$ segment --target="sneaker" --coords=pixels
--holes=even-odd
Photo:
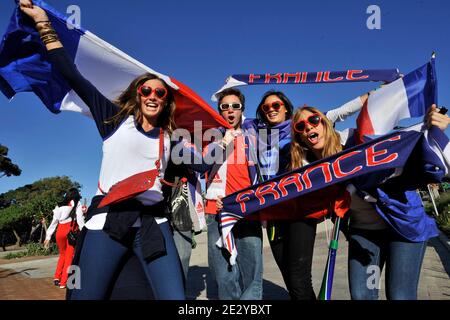
[[[60,285],[59,287],[60,289],[64,289],[67,287],[64,285]]]
[[[59,286],[60,284],[60,280],[58,279],[54,279],[53,282],[55,286]]]

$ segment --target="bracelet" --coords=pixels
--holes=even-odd
[[[50,43],[59,41],[59,39],[57,35],[55,34],[51,34],[41,37],[42,42],[46,45]]]
[[[39,27],[36,23],[36,28],[38,32],[42,30],[42,29],[51,28],[52,28],[50,21],[46,22],[48,21],[41,21],[39,22],[43,24],[40,24]]]
[[[48,28],[50,29],[44,29],[39,32],[41,39],[44,36],[52,34],[53,34],[57,35],[56,34],[55,30]]]
[[[44,21],[39,21],[35,22],[36,25],[40,23],[50,23],[50,21],[48,20],[42,20]]]

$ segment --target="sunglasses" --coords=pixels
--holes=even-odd
[[[294,130],[299,133],[303,133],[304,132],[306,128],[306,124],[309,123],[311,126],[316,127],[319,125],[322,119],[322,117],[317,113],[315,113],[311,115],[305,120],[300,120],[294,124]]]
[[[137,90],[139,94],[143,97],[147,97],[149,96],[154,92],[156,96],[160,99],[166,98],[167,92],[166,88],[162,87],[158,87],[154,88],[144,85],[140,85]]]
[[[234,110],[241,110],[242,108],[242,104],[240,103],[223,103],[219,105],[220,112],[221,111],[226,111],[230,109],[231,107]]]
[[[266,113],[268,112],[272,109],[276,111],[280,110],[280,109],[282,105],[283,107],[284,103],[277,101],[275,102],[270,103],[272,104],[263,104],[261,107],[264,113]]]

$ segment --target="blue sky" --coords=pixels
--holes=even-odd
[[[214,106],[210,100],[211,94],[221,87],[228,75],[240,73],[264,73],[331,70],[344,70],[350,68],[380,69],[399,68],[402,73],[407,73],[427,62],[433,49],[438,53],[436,62],[439,85],[439,103],[448,107],[450,99],[450,44],[448,40],[450,29],[450,2],[444,0],[418,1],[286,1],[201,0],[183,1],[120,1],[50,0],[46,2],[64,13],[69,5],[78,5],[81,10],[81,25],[85,28],[157,71],[173,76],[189,86]],[[84,116],[72,113],[51,114],[33,94],[21,93],[10,102],[0,94],[0,143],[9,147],[9,157],[23,169],[21,177],[0,177],[0,193],[49,176],[66,175],[83,184],[82,195],[90,200],[95,193],[101,160],[101,140],[92,121]],[[377,87],[377,83],[353,83],[292,86],[287,85],[274,88],[284,91],[296,107],[307,103],[325,111],[348,101],[361,94]],[[265,91],[275,87],[254,86],[243,89],[247,102],[246,117],[253,117],[260,98]],[[381,10],[381,30],[369,30],[366,26],[367,6],[377,4]],[[14,0],[0,3],[0,33],[5,31],[14,7]],[[354,125],[354,118],[337,126],[341,128]]]

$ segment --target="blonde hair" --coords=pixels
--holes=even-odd
[[[106,121],[106,123],[113,123],[117,124],[132,114],[135,118],[136,122],[142,123],[143,117],[140,107],[140,97],[137,91],[139,86],[149,80],[156,79],[160,81],[167,90],[166,103],[162,111],[158,116],[157,123],[157,127],[160,127],[166,130],[170,133],[176,129],[174,118],[174,114],[176,106],[173,94],[171,88],[167,85],[165,81],[155,75],[148,73],[146,73],[134,79],[125,91],[115,100],[113,102],[120,107],[120,111],[112,118]]]
[[[299,121],[302,111],[308,111],[312,113],[318,113],[321,117],[321,122],[324,127],[324,137],[325,143],[321,153],[321,158],[325,158],[342,151],[342,147],[339,134],[335,131],[331,122],[321,111],[314,107],[308,106],[306,105],[296,110],[293,116],[291,126],[291,156],[290,169],[292,170],[303,166],[303,162],[312,154],[308,154],[309,148],[301,141],[301,135],[294,130],[294,124]]]

